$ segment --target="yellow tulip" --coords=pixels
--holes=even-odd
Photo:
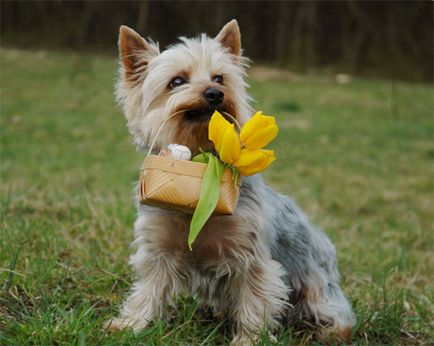
[[[223,136],[222,135],[224,131],[230,124],[218,111],[215,111],[210,120],[208,128],[208,137],[214,144],[216,151],[219,152],[221,147],[222,141]]]
[[[215,111],[209,123],[209,130],[208,137],[214,144],[215,148],[219,155],[221,162],[235,166],[241,174],[247,176],[255,174],[267,168],[276,158],[273,150],[263,150],[261,148],[270,142],[277,134],[278,128],[273,117],[263,115],[261,111],[257,113],[242,127],[240,137],[235,130],[234,125],[228,121],[217,111]],[[241,140],[246,148],[241,149]]]
[[[263,115],[262,112],[258,112],[249,120],[248,120],[241,130],[240,135],[241,140],[244,145],[249,149],[258,149],[262,148],[273,140],[277,136],[278,130],[274,117],[270,116]]]
[[[265,169],[276,159],[275,154],[273,150],[266,150],[256,149],[252,150],[248,149],[242,149],[238,160],[234,164],[241,174],[248,176],[253,175]]]

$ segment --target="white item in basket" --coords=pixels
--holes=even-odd
[[[170,144],[169,143],[168,148],[170,151],[170,155],[173,159],[190,161],[191,159],[191,152],[189,148],[183,145],[174,144]]]

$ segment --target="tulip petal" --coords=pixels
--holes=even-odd
[[[247,148],[252,149],[259,149],[263,147],[273,140],[276,136],[278,132],[278,128],[275,121],[275,117],[263,115],[262,112],[257,112],[243,127],[240,134],[240,138],[243,143]]]
[[[214,144],[216,151],[219,152],[220,150],[221,145],[222,141],[222,135],[224,131],[224,129],[230,125],[230,123],[217,111],[215,111],[210,120],[208,127],[208,137]]]
[[[236,167],[242,167],[251,165],[258,161],[262,159],[263,155],[261,151],[261,150],[242,149],[240,155],[239,160],[235,163]]]
[[[244,149],[240,155],[240,159],[234,164],[240,173],[246,176],[252,175],[264,170],[276,159],[275,154],[273,150],[254,150]]]
[[[240,137],[242,142],[245,142],[246,138],[247,138],[253,134],[255,130],[255,125],[262,114],[262,112],[257,112],[246,122],[242,128],[240,133]]]
[[[262,148],[268,144],[277,136],[278,132],[278,128],[276,125],[272,125],[257,131],[254,133],[244,142],[247,148],[252,149],[258,149]]]
[[[233,124],[231,124],[224,129],[223,128],[222,134],[222,138],[220,148],[218,151],[220,159],[225,163],[232,164],[238,160],[240,155],[241,148],[240,141],[238,135],[235,130]]]

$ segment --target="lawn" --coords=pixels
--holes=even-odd
[[[117,69],[115,58],[86,54],[1,49],[1,197],[0,270],[0,343],[6,345],[86,345],[172,345],[185,344],[204,345],[225,344],[231,339],[227,324],[213,321],[198,307],[194,299],[186,297],[180,299],[175,310],[171,308],[168,320],[158,321],[136,336],[129,331],[106,335],[102,328],[103,322],[115,314],[133,279],[128,262],[135,211],[132,199],[133,189],[144,153],[135,151],[120,110],[114,102],[113,90]],[[432,171],[433,149],[432,86],[357,79],[345,85],[337,84],[331,76],[288,76],[279,79],[252,77],[249,81],[257,108],[276,115],[281,131],[273,146],[279,158],[265,174],[267,181],[275,188],[294,197],[314,222],[324,228],[336,245],[343,287],[354,306],[358,320],[354,333],[354,345],[399,344],[433,344],[433,188]],[[286,326],[277,332],[278,344],[317,344],[310,332]]]

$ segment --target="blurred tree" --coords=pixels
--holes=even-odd
[[[176,39],[178,35],[194,35],[204,31],[214,36],[226,21],[236,17],[240,24],[243,36],[243,47],[248,56],[259,61],[300,70],[332,68],[337,71],[413,80],[432,81],[433,73],[433,16],[433,3],[428,1],[384,1],[378,2],[344,1],[176,1],[162,0],[158,1],[70,1],[66,0],[48,1],[39,0],[29,1],[16,1],[1,0],[1,44],[39,48],[65,48],[115,51],[118,29],[121,24],[129,25],[145,36],[157,39],[163,47]]]

